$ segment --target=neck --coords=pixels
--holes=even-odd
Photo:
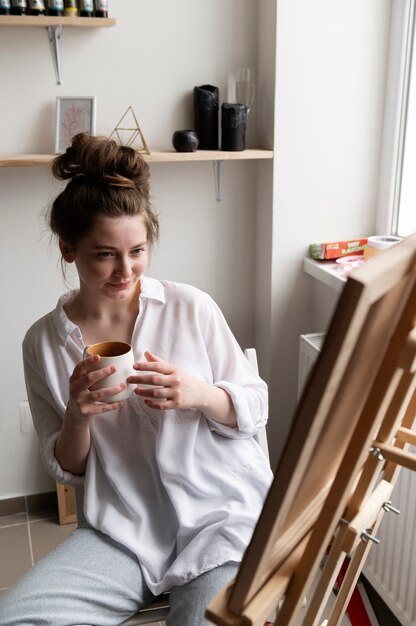
[[[140,283],[138,283],[136,289],[131,297],[118,300],[114,300],[107,298],[97,298],[96,294],[90,294],[87,289],[81,285],[79,291],[75,297],[66,305],[65,309],[68,316],[74,323],[81,325],[90,322],[98,322],[117,323],[133,316],[136,317],[138,313],[139,307]]]

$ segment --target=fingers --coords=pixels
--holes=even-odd
[[[164,360],[149,351],[145,351],[144,355],[148,362],[160,362]]]
[[[91,356],[77,364],[70,379],[69,389],[71,402],[76,414],[85,418],[90,418],[94,415],[99,414],[118,409],[123,405],[122,401],[109,403],[106,399],[119,393],[125,389],[127,385],[123,382],[111,385],[98,389],[93,388],[98,382],[114,373],[117,369],[115,366],[99,367],[100,356]]]
[[[141,362],[135,363],[133,367],[137,371],[136,375],[129,376],[127,379],[127,383],[144,386],[152,386],[161,387],[170,386],[172,383],[171,376],[175,370],[173,365],[158,358],[158,361],[146,362]]]
[[[94,415],[96,415],[116,410],[123,406],[124,401],[109,402],[105,399],[114,395],[125,389],[126,385],[123,383],[94,391],[88,389],[78,393],[74,393],[70,395],[70,401],[67,406],[71,408],[70,413],[76,421],[83,422],[86,418],[88,422]]]
[[[196,394],[197,382],[177,366],[164,360],[147,350],[144,354],[147,361],[140,361],[133,366],[138,374],[127,377],[127,383],[129,383],[137,385],[134,391],[136,395],[141,396],[146,404],[151,408],[163,410],[172,409],[185,409],[195,405],[197,398]]]
[[[143,400],[148,407],[158,410],[164,410],[173,409],[177,408],[175,403],[172,401],[158,401],[147,399]]]
[[[75,368],[70,378],[70,384],[79,384],[81,388],[89,388],[102,379],[114,373],[117,369],[115,366],[99,367],[100,355],[94,355],[78,363]]]
[[[108,412],[116,410],[122,407],[124,403],[123,401],[114,402],[110,403],[106,403],[102,401],[98,401],[98,404],[94,404],[94,408],[93,415],[97,415]]]
[[[170,385],[166,380],[164,386],[137,386],[134,391],[136,395],[142,397],[145,403],[152,408],[161,410],[185,408],[185,399],[183,391],[180,385],[175,383],[176,379],[175,377],[163,376],[164,379],[173,381]],[[157,377],[155,376],[153,381],[157,382]],[[145,379],[145,376],[137,378]]]
[[[170,377],[168,375],[155,373],[153,372],[149,373],[143,372],[142,374],[134,375],[129,376],[126,380],[127,383],[139,385],[149,386],[169,386],[170,381]]]
[[[177,369],[177,366],[161,358],[153,353],[149,351],[145,351],[144,354],[146,361],[142,361],[135,363],[133,367],[138,370],[147,371],[152,371],[167,374],[171,373]]]
[[[70,380],[76,380],[80,378],[90,371],[91,371],[93,367],[96,367],[96,365],[100,359],[100,355],[95,355],[81,361],[76,365],[70,378]]]

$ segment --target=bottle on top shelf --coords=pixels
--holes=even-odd
[[[95,10],[95,16],[98,17],[107,18],[108,16],[108,1],[106,0],[94,0]]]
[[[79,16],[79,11],[78,7],[77,2],[76,0],[64,0],[64,15],[68,17],[74,17]]]
[[[64,13],[64,1],[62,0],[47,0],[47,12],[49,16],[62,16]]]
[[[11,14],[14,15],[26,15],[27,13],[27,1],[25,0],[11,0]]]
[[[93,0],[80,0],[80,16],[83,17],[93,17],[94,11],[94,9]]]
[[[45,15],[45,7],[44,0],[29,0],[29,14],[32,15]]]
[[[10,15],[11,9],[10,0],[0,0],[0,15]]]

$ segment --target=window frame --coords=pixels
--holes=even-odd
[[[406,133],[406,122],[409,105],[410,80],[414,34],[415,8],[416,0],[393,0],[392,5],[389,50],[387,69],[385,102],[379,176],[378,200],[377,204],[376,233],[397,235],[405,139]]]

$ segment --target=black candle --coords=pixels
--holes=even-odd
[[[219,132],[218,128],[219,104],[219,89],[211,85],[202,85],[194,88],[194,108],[195,130],[199,138],[199,149],[218,150],[218,142]]]
[[[246,105],[237,103],[223,103],[221,109],[221,128],[222,132],[221,149],[225,151],[241,151],[245,149],[245,139],[247,120],[247,109]]]

